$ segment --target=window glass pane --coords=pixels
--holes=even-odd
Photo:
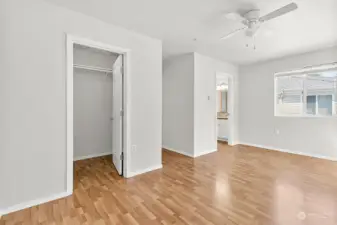
[[[316,115],[316,96],[307,96],[307,114],[312,115]]]
[[[318,114],[321,115],[326,115],[324,116],[332,115],[332,95],[319,95],[318,98]]]
[[[282,115],[300,115],[302,114],[303,104],[303,76],[287,76],[283,77],[278,77],[276,81],[277,88],[276,86],[277,93],[276,100],[277,105],[276,106],[277,114]]]
[[[307,78],[306,83],[307,91],[308,95],[332,95],[334,92],[334,81],[330,79],[319,76],[308,75]]]

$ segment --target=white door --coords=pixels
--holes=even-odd
[[[113,94],[112,113],[113,111],[112,120],[112,147],[113,163],[116,169],[120,175],[122,175],[123,167],[122,152],[123,154],[123,142],[122,144],[123,138],[123,98],[123,55],[119,55],[113,66]]]

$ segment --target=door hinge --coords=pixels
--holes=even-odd
[[[124,158],[124,153],[122,152],[120,156],[120,160],[122,160],[123,162]]]
[[[120,116],[122,116],[123,118],[124,114],[124,110],[121,110],[120,112]]]

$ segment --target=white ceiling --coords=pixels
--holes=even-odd
[[[265,24],[256,38],[256,50],[245,47],[249,40],[242,33],[229,39],[222,41],[218,38],[242,25],[224,18],[224,13],[240,10],[244,11],[258,7],[261,11],[261,16],[268,13],[293,1],[290,0],[45,0],[97,18],[101,20],[163,40],[163,57],[168,57],[183,53],[195,51],[216,58],[239,64],[246,64],[292,54],[301,53],[328,47],[337,44],[337,0],[294,0],[299,6],[298,10]],[[267,30],[271,30],[272,34],[268,34]]]

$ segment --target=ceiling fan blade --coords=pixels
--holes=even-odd
[[[227,39],[233,36],[237,33],[246,29],[247,29],[247,27],[243,27],[243,28],[238,29],[226,35],[219,39],[223,40]]]
[[[299,6],[295,3],[290,3],[292,4],[289,4],[268,14],[264,16],[259,19],[260,22],[264,22],[275,18],[283,15],[293,11],[297,9],[298,7]]]

